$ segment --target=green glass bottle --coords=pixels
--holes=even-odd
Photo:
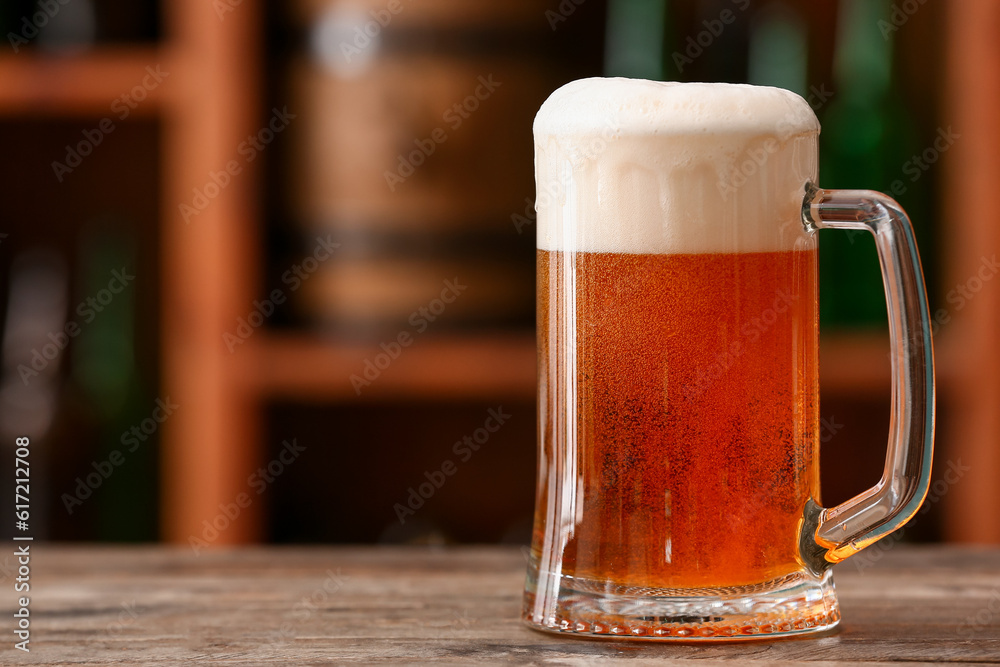
[[[80,331],[72,351],[72,379],[87,399],[100,427],[94,467],[104,479],[88,501],[98,503],[97,538],[112,541],[141,541],[157,539],[157,497],[156,447],[158,431],[134,433],[132,427],[145,427],[155,404],[136,362],[136,275],[142,268],[136,266],[135,240],[128,234],[100,225],[89,226],[83,237],[80,254],[81,286],[94,301],[84,309]]]
[[[853,188],[878,190],[891,194],[894,181],[898,180],[907,157],[918,149],[914,128],[893,84],[892,73],[893,35],[883,35],[878,26],[888,12],[888,2],[874,0],[841,0],[834,66],[834,97],[820,113],[822,132],[820,138],[820,185],[826,188]],[[824,233],[820,248],[820,319],[824,325],[848,328],[885,328],[887,321],[884,292],[874,242],[868,232]],[[899,197],[920,232],[926,227],[926,210],[915,191],[909,198]]]
[[[605,75],[658,80],[665,79],[665,30],[667,15],[667,0],[608,0],[605,57]]]

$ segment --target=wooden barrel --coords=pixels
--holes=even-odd
[[[289,5],[289,14],[292,21],[299,25],[312,24],[332,11],[352,11],[383,22],[387,14],[392,18],[388,25],[395,31],[412,30],[416,28],[430,28],[436,32],[490,28],[511,29],[522,33],[538,29],[539,22],[547,29],[545,12],[550,9],[557,9],[558,2],[539,0],[297,0]]]
[[[290,108],[300,110],[298,120],[290,127],[293,157],[288,173],[294,216],[308,229],[398,228],[434,231],[490,228],[509,232],[511,212],[524,210],[524,199],[533,193],[531,122],[533,115],[553,85],[532,63],[506,56],[458,59],[436,56],[384,57],[372,63],[363,75],[343,78],[330,74],[323,65],[300,57],[292,66],[293,93]]]
[[[514,263],[498,257],[473,261],[461,258],[431,259],[383,254],[372,259],[340,258],[327,264],[303,286],[300,302],[312,318],[329,327],[375,334],[402,327],[417,334],[451,328],[472,322],[479,324],[503,324],[512,313],[523,313],[526,298],[530,300],[534,287],[533,274],[521,263]]]
[[[533,311],[533,228],[519,229],[511,222],[534,196],[531,126],[535,112],[551,91],[567,79],[564,54],[551,52],[552,26],[546,15],[550,0],[301,0],[290,9],[291,21],[301,28],[301,48],[288,59],[287,106],[298,117],[289,127],[289,160],[284,170],[287,211],[304,234],[330,233],[345,239],[345,253],[327,265],[299,296],[299,311],[321,325],[363,331],[404,326],[411,313],[434,296],[442,281],[467,275],[471,288],[441,321],[457,325],[531,322]]]

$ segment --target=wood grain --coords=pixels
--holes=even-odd
[[[1000,372],[1000,347],[995,343],[1000,326],[1000,290],[991,264],[1000,245],[1000,211],[990,195],[1000,178],[1000,126],[997,122],[1000,100],[1000,3],[989,0],[959,0],[948,3],[947,43],[948,51],[945,103],[942,124],[962,137],[944,158],[945,202],[941,237],[945,250],[945,304],[951,317],[940,338],[958,378],[951,390],[942,393],[939,401],[949,409],[940,437],[940,448],[948,459],[975,462],[971,472],[946,500],[945,539],[963,542],[1000,543],[1000,486],[995,482],[1000,470]]]
[[[836,575],[844,618],[838,631],[819,638],[736,644],[690,645],[565,638],[531,631],[518,620],[525,562],[518,547],[428,548],[261,548],[195,553],[181,548],[68,548],[36,543],[33,547],[31,654],[15,651],[11,641],[0,648],[1,664],[162,664],[195,661],[216,664],[364,664],[429,662],[459,664],[502,661],[518,664],[589,664],[627,658],[633,664],[654,664],[668,659],[789,665],[812,661],[832,665],[856,661],[874,664],[953,662],[972,664],[1000,664],[1000,551],[950,547],[896,548],[874,553],[868,560],[841,564]],[[1,610],[7,619],[13,610],[13,595],[5,581]]]
[[[445,336],[428,333],[427,337],[418,337],[363,393],[363,399],[426,398],[512,397],[519,399],[532,399],[535,391],[535,343],[533,334],[487,334],[472,336]],[[259,385],[261,393],[287,398],[342,400],[358,400],[358,396],[349,377],[365,373],[365,360],[374,360],[382,351],[377,343],[367,344],[339,342],[298,335],[272,335],[264,339],[260,352],[259,364],[247,373],[245,381]]]
[[[258,397],[239,382],[236,373],[247,357],[228,350],[223,338],[251,311],[262,263],[257,230],[261,160],[247,161],[237,148],[268,121],[261,113],[261,84],[256,75],[261,59],[261,8],[258,0],[244,0],[221,21],[214,4],[203,0],[176,0],[165,5],[165,23],[176,57],[175,94],[164,118],[164,134],[161,230],[162,340],[162,394],[181,406],[162,427],[161,533],[166,540],[185,545],[191,535],[205,536],[204,523],[214,521],[222,504],[234,502],[261,461],[262,451]],[[220,544],[257,541],[263,532],[260,503],[249,506],[237,522],[217,537]],[[217,187],[211,176],[235,163],[238,167],[226,185]],[[216,194],[204,204],[195,204],[195,192]],[[201,205],[200,213],[185,215],[180,206]]]

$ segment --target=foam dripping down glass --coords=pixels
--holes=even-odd
[[[753,639],[828,630],[841,619],[830,568],[903,525],[920,508],[930,479],[934,422],[933,352],[922,272],[909,219],[891,198],[869,191],[829,191],[816,188],[819,123],[805,100],[786,90],[745,85],[664,83],[623,79],[588,79],[571,83],[553,93],[536,116],[539,458],[535,520],[523,609],[525,622],[538,629],[586,635],[673,640]],[[835,508],[821,507],[819,481],[817,229],[868,229],[875,237],[884,278],[892,349],[892,413],[885,471],[878,485]]]

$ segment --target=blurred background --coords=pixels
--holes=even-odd
[[[4,470],[12,470],[15,435],[32,437],[33,533],[56,540],[166,541],[199,547],[250,542],[527,542],[535,479],[533,115],[550,91],[574,78],[604,74],[667,80],[747,82],[785,87],[804,96],[821,119],[821,185],[883,190],[904,204],[917,229],[935,324],[939,390],[935,480],[926,508],[904,531],[903,540],[1000,542],[1000,266],[1000,212],[991,204],[1000,176],[1000,9],[988,0],[297,0],[5,0],[0,7],[0,189],[0,441]],[[880,476],[888,428],[890,366],[883,291],[874,247],[867,235],[826,232],[821,244],[823,501],[831,506],[872,485]],[[6,504],[13,475],[2,476]]]

